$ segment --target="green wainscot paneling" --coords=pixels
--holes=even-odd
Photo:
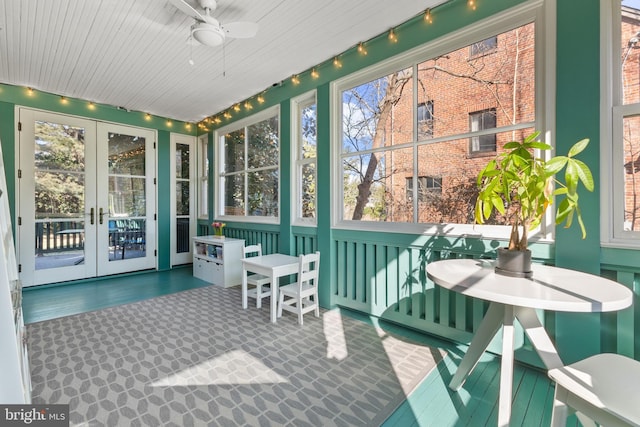
[[[265,224],[241,223],[234,223],[226,222],[224,229],[225,236],[245,240],[245,245],[261,244],[263,254],[280,253],[280,229],[279,225]]]

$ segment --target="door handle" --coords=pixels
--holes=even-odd
[[[104,215],[103,208],[99,208],[99,224],[103,224],[103,217]]]
[[[90,224],[93,225],[94,223],[94,217],[95,211],[94,213],[94,209],[93,206],[90,210]]]

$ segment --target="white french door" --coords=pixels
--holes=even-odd
[[[24,286],[80,279],[152,268],[156,268],[155,174],[155,131],[99,122],[75,117],[19,108],[19,133],[17,203],[18,209],[17,246],[21,278]]]

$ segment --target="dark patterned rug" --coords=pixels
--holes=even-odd
[[[263,309],[241,309],[240,289],[210,286],[73,316],[27,325],[34,403],[69,404],[71,425],[96,426],[100,425],[117,426],[291,425],[302,426],[369,426],[381,424],[443,357],[439,350],[389,334],[383,330],[341,314],[339,310],[322,310],[320,319],[308,313],[302,328],[297,324],[295,316],[285,313],[276,324],[269,323],[269,302],[263,301]]]

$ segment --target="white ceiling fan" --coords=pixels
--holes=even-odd
[[[184,13],[194,18],[196,22],[191,26],[190,33],[190,37],[202,44],[208,46],[218,46],[222,44],[226,37],[235,38],[250,38],[256,35],[258,28],[258,24],[253,22],[245,21],[232,22],[223,25],[210,14],[215,11],[217,4],[217,0],[198,0],[200,7],[204,10],[204,14],[199,12],[184,0],[169,0],[174,6]]]

